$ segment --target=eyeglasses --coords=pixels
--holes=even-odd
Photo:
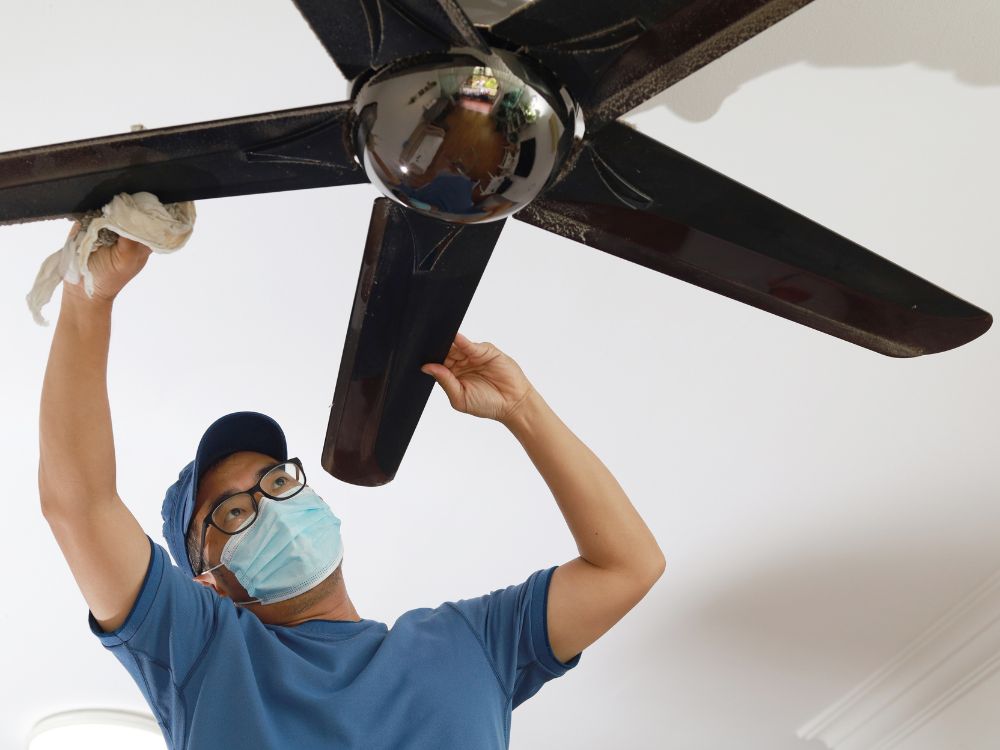
[[[300,460],[296,457],[261,470],[260,480],[250,489],[222,498],[215,503],[203,522],[197,570],[197,575],[201,574],[204,568],[204,552],[207,529],[209,525],[229,536],[244,532],[257,520],[259,506],[256,496],[258,492],[272,500],[279,501],[290,499],[300,492],[306,485],[305,473]]]

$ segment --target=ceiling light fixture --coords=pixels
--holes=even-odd
[[[99,709],[85,709],[62,712],[45,717],[35,724],[28,736],[27,750],[163,750],[166,746],[160,727],[152,716],[134,711]]]

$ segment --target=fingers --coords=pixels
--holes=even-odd
[[[488,353],[492,345],[487,342],[473,342],[458,331],[456,335],[454,345],[460,353],[467,357],[475,357],[482,356]]]
[[[458,331],[455,338],[455,344],[459,350],[469,355],[479,354],[481,345],[473,342]]]
[[[443,363],[444,367],[453,370],[457,367],[461,370],[464,366],[481,364],[472,360],[486,356],[494,346],[487,342],[473,342],[458,331]]]
[[[445,392],[453,408],[462,412],[463,408],[462,406],[463,400],[462,395],[463,389],[462,385],[452,372],[445,366],[434,364],[426,364],[420,368],[424,373],[432,376]]]
[[[466,359],[466,357],[457,346],[453,343],[450,347],[449,351],[443,363],[446,367],[450,368],[454,367],[457,363]]]
[[[152,249],[148,246],[139,242],[129,239],[125,237],[119,236],[118,243],[121,248],[125,250],[145,251],[147,257],[152,253]]]

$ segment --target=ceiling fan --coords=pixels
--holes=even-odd
[[[163,203],[369,182],[389,196],[375,199],[321,460],[324,469],[341,480],[370,487],[392,481],[435,383],[418,369],[423,363],[444,360],[508,216],[889,356],[908,357],[949,350],[982,335],[993,323],[990,315],[824,227],[617,121],[618,117],[812,1],[802,0],[533,0],[489,27],[472,24],[455,0],[292,0],[350,84],[352,100],[0,153],[0,224],[75,216],[104,205],[118,192],[152,191]]]

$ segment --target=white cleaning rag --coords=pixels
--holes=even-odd
[[[93,276],[88,266],[89,255],[101,246],[114,244],[117,234],[145,245],[159,253],[170,253],[183,247],[192,233],[196,215],[194,203],[190,201],[163,205],[153,193],[139,192],[134,194],[120,193],[100,210],[85,213],[79,219],[81,226],[74,236],[68,237],[62,249],[49,256],[42,264],[33,286],[26,298],[36,324],[46,326],[50,323],[41,316],[41,307],[49,302],[56,286],[64,279],[73,284],[78,283],[82,274],[87,297],[93,297]]]

